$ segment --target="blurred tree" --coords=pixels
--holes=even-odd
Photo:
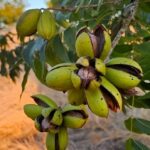
[[[21,52],[21,46],[17,47],[14,49],[12,49],[11,45],[16,43],[14,42],[16,42],[13,38],[17,36],[15,34],[10,32],[9,28],[6,28],[8,27],[4,25],[11,25],[11,24],[16,22],[18,18],[21,14],[23,11],[25,4],[26,3],[22,0],[0,0],[0,63],[1,61],[0,68],[0,74],[3,76],[9,76],[14,82],[15,80],[15,78],[18,77],[21,70],[20,64],[21,65],[22,63]]]
[[[10,24],[16,21],[18,17],[23,11],[24,6],[24,2],[21,0],[11,0],[11,2],[8,0],[0,0],[0,23],[2,22],[6,24]]]
[[[47,0],[46,3],[48,7],[52,7],[53,5],[51,1],[49,0]]]

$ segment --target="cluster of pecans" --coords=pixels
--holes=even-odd
[[[86,123],[88,116],[85,106],[88,105],[89,109],[96,115],[100,117],[107,117],[109,113],[109,109],[115,112],[122,110],[124,104],[123,101],[124,97],[122,93],[124,90],[128,90],[137,86],[142,78],[142,70],[139,64],[133,60],[128,58],[121,57],[113,58],[106,62],[105,61],[111,48],[111,39],[105,27],[99,24],[92,32],[86,28],[82,28],[77,34],[75,43],[76,51],[78,58],[75,63],[65,63],[59,64],[55,66],[50,69],[46,76],[46,82],[47,86],[58,91],[67,92],[69,105],[68,104],[62,108],[58,107],[55,102],[51,99],[45,96],[40,94],[32,96],[32,97],[37,104],[28,104],[24,106],[24,110],[25,114],[33,120],[38,131],[43,132],[47,132],[46,146],[48,150],[65,150],[67,146],[68,142],[68,137],[67,128],[81,128]],[[37,9],[26,11],[20,18],[17,24],[17,29],[18,35],[22,38],[26,36],[29,36],[37,32],[41,36],[45,39],[50,40],[56,33],[56,28],[54,18],[51,13],[47,10],[42,11]],[[30,26],[27,27],[28,23]],[[32,19],[32,22],[29,20]]]
[[[111,42],[110,37],[103,26],[99,25],[93,32],[87,31],[89,30],[85,28],[80,30],[77,34],[76,43],[75,42],[76,48],[76,52],[79,57],[75,64],[70,64],[66,63],[57,65],[51,68],[46,77],[46,82],[49,87],[59,91],[63,91],[68,93],[68,98],[69,102],[73,105],[87,104],[92,112],[97,115],[101,117],[107,117],[109,113],[109,107],[113,111],[117,112],[118,110],[122,110],[123,106],[123,97],[121,91],[130,89],[136,87],[139,83],[142,77],[142,70],[139,64],[133,60],[128,58],[120,57],[114,58],[105,63],[104,61],[106,58],[111,48]],[[61,78],[59,77],[61,73]]]
[[[76,106],[69,104],[66,105],[62,108],[58,107],[56,103],[53,100],[46,96],[41,94],[39,94],[32,96],[32,97],[36,104],[26,104],[24,107],[24,111],[26,115],[34,121],[36,129],[41,132],[47,132],[46,145],[47,149],[50,150],[56,150],[54,149],[61,150],[65,150],[68,144],[68,137],[67,128],[74,128],[72,129],[80,128],[85,124],[88,117],[88,115],[87,113],[84,105]]]
[[[24,37],[29,36],[30,36],[36,33],[43,38],[47,40],[49,40],[56,35],[56,25],[54,17],[51,12],[47,10],[35,9],[31,9],[26,11],[19,17],[16,27],[17,32],[20,39],[24,39]]]

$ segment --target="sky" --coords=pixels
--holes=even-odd
[[[45,0],[28,0],[24,1],[26,2],[26,9],[37,8],[45,8],[46,7],[46,3]]]

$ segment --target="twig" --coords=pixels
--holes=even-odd
[[[127,30],[130,23],[134,18],[139,2],[139,0],[134,0],[134,1],[125,7],[124,11],[123,12],[123,16],[122,25],[120,29],[114,39],[112,43],[112,47],[106,59],[106,61],[109,60],[111,53],[112,55],[113,50],[118,43],[121,38],[122,34]]]
[[[107,137],[102,139],[96,146],[97,147],[98,147],[103,143],[107,141],[114,140],[116,140],[123,139],[124,135],[114,135],[116,136],[112,135],[111,137]]]
[[[50,7],[45,9],[58,11],[67,12],[73,12],[77,10],[79,6],[70,7],[66,7],[62,6],[63,7]],[[84,5],[80,6],[80,9],[94,8],[96,8],[100,5],[96,4],[93,4],[89,5]],[[107,4],[113,4],[111,3],[116,4],[117,4],[121,1],[115,0],[117,1],[107,2],[103,2],[102,5]],[[46,8],[41,8],[44,9]]]
[[[73,7],[72,8],[70,7],[52,7],[46,8],[49,10],[61,11],[68,12],[72,12],[77,11],[75,10],[79,7],[77,6]],[[94,5],[84,5],[80,7],[80,9],[85,8],[95,8],[99,5],[96,4],[92,4]]]

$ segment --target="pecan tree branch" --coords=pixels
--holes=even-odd
[[[109,60],[111,53],[112,55],[113,50],[118,43],[121,38],[122,34],[123,33],[127,30],[130,23],[134,18],[139,2],[139,0],[132,0],[130,4],[125,7],[123,13],[122,25],[120,29],[115,37],[112,42],[112,47],[106,59],[106,61]]]
[[[50,10],[61,11],[68,12],[72,12],[77,11],[75,10],[79,7],[76,6],[74,7],[50,7],[46,9]],[[80,7],[80,9],[85,8],[85,9],[88,8],[97,8],[98,5],[97,4],[94,4],[90,5],[84,5]]]
[[[78,6],[71,7],[67,7],[61,6],[63,7],[50,7],[45,9],[58,11],[67,12],[73,12],[77,10],[78,8]],[[98,4],[91,4],[89,5],[84,5],[80,6],[80,9],[97,8],[98,6]],[[111,3],[116,4],[117,4],[121,1],[119,0],[115,0],[111,2],[103,2],[102,5],[107,4],[113,4]],[[42,9],[44,9],[43,7]]]

